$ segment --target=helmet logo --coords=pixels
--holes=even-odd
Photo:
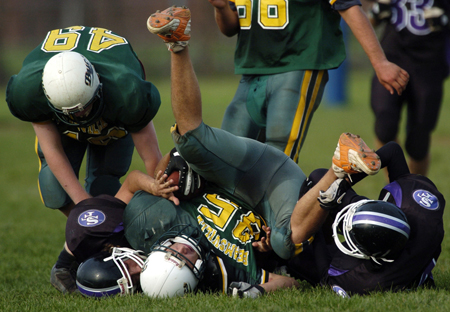
[[[81,226],[86,227],[93,227],[97,226],[101,224],[106,220],[106,216],[102,211],[96,210],[87,210],[80,214],[78,218],[78,222]]]
[[[184,283],[183,287],[185,295],[187,293],[193,292],[192,291],[192,289],[189,283]]]
[[[89,61],[88,62],[86,58],[83,58],[86,66],[85,80],[85,84],[88,86],[91,86],[93,78],[94,71],[92,66]]]
[[[430,191],[422,190],[417,190],[413,193],[413,197],[416,202],[421,206],[426,209],[431,210],[435,210],[439,208],[439,202],[436,196],[429,192]]]

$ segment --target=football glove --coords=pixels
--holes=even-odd
[[[181,156],[175,148],[173,148],[170,153],[170,159],[164,173],[168,176],[174,171],[179,171],[179,184],[178,182],[179,189],[173,194],[181,200],[186,200],[191,198],[199,194],[204,188],[206,182],[201,176],[191,169],[189,165]]]
[[[232,282],[229,287],[229,295],[230,293],[233,297],[246,298],[252,298],[254,299],[259,297],[263,295],[265,292],[264,288],[258,285],[253,285],[243,282]]]
[[[445,14],[444,10],[438,7],[432,7],[424,10],[424,15],[426,22],[428,26],[432,32],[436,31],[440,31],[444,29],[449,27],[449,19],[447,15]]]
[[[321,208],[328,211],[339,206],[342,202],[342,200],[350,186],[350,184],[344,179],[336,179],[330,186],[326,191],[319,191],[319,195],[318,199]]]

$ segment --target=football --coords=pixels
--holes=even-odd
[[[170,184],[173,185],[178,185],[179,181],[179,171],[176,170],[174,171],[168,176],[167,181],[168,181],[172,179],[174,181]]]

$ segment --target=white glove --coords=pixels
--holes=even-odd
[[[243,282],[232,282],[229,287],[229,292],[233,297],[246,298],[252,298],[254,299],[259,297],[263,295],[265,292],[264,288],[258,285],[253,285]]]
[[[349,183],[343,179],[336,179],[330,186],[326,191],[319,191],[319,195],[318,200],[322,209],[328,210],[332,209],[336,207],[343,202],[342,200],[346,193],[346,192],[350,187]]]

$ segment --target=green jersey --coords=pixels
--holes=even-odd
[[[52,30],[47,35],[44,41],[27,56],[19,73],[11,77],[6,89],[6,100],[12,114],[23,121],[36,122],[55,120],[60,133],[81,141],[99,145],[105,145],[125,136],[130,132],[137,132],[146,126],[156,114],[160,105],[160,96],[158,91],[152,83],[145,81],[145,74],[141,63],[126,38],[120,36],[107,29],[94,27],[74,26],[68,28]],[[85,56],[93,65],[99,76],[102,87],[103,100],[105,108],[100,119],[88,127],[74,127],[59,123],[48,103],[42,88],[42,72],[47,61],[56,54],[65,51],[75,51]]]
[[[340,27],[340,14],[333,10],[331,4],[326,0],[230,0],[232,8],[236,9],[239,17],[240,26],[235,53],[235,74],[272,74],[298,70],[323,70],[337,68],[345,58],[345,48],[342,31]]]
[[[133,248],[149,252],[151,247],[159,237],[173,226],[180,224],[190,224],[200,228],[209,242],[209,248],[219,259],[215,260],[220,268],[222,278],[215,277],[215,281],[220,280],[219,284],[225,285],[233,281],[244,281],[251,284],[260,284],[267,281],[268,275],[265,271],[258,267],[256,263],[256,255],[252,246],[252,242],[260,239],[262,232],[262,226],[266,223],[260,216],[253,212],[244,204],[216,187],[208,187],[203,195],[186,201],[181,201],[179,206],[174,205],[171,201],[141,191],[137,192],[127,206],[124,213],[124,221],[125,235],[128,241]]]

